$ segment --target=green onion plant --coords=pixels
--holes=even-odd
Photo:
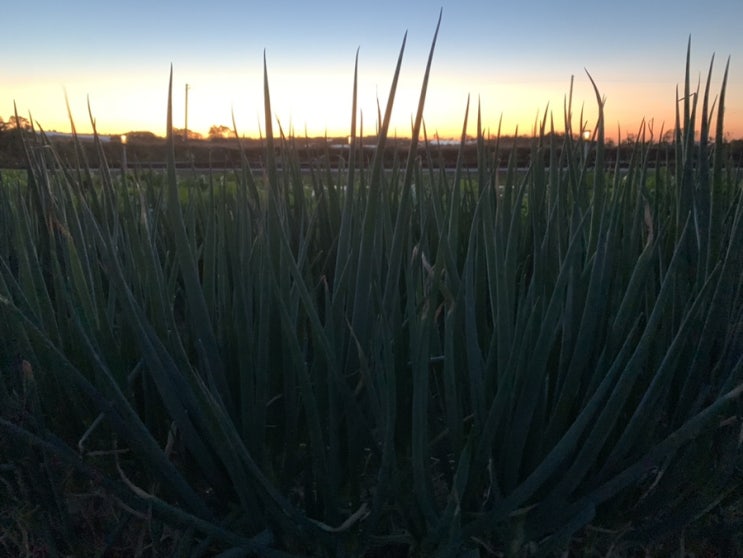
[[[381,109],[375,150],[370,158],[357,111],[358,54],[354,71],[350,148],[333,162],[329,154],[303,174],[296,142],[273,118],[265,59],[265,165],[257,171],[244,158],[232,188],[215,172],[197,189],[176,169],[170,81],[167,114],[168,166],[162,179],[109,168],[101,141],[96,139],[99,166],[91,167],[78,140],[75,158],[63,160],[39,127],[24,138],[28,175],[0,184],[0,474],[9,495],[31,486],[43,544],[55,554],[89,553],[76,535],[70,493],[91,486],[118,504],[95,551],[103,556],[139,524],[141,536],[162,552],[233,556],[371,556],[384,548],[418,556],[551,555],[571,548],[595,527],[643,545],[677,534],[727,500],[741,496],[740,406],[743,389],[743,214],[741,180],[723,135],[726,70],[718,98],[711,98],[712,67],[703,90],[691,90],[689,60],[672,143],[665,152],[645,125],[631,147],[629,168],[608,163],[602,97],[594,83],[599,116],[591,139],[574,129],[570,94],[565,98],[564,136],[557,135],[551,114],[536,125],[528,169],[520,169],[506,137],[486,135],[477,106],[476,166],[464,165],[470,103],[463,124],[460,156],[453,173],[444,168],[438,144],[428,139],[423,114],[437,27],[406,152],[396,152],[389,167],[389,125],[405,44],[396,63],[387,106]]]

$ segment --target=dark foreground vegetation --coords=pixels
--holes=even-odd
[[[561,139],[544,128],[529,146],[528,170],[513,152],[478,135],[469,164],[459,150],[451,172],[433,144],[412,142],[386,162],[388,107],[371,158],[358,146],[305,165],[295,140],[274,137],[267,80],[265,134],[258,171],[245,156],[234,171],[217,171],[194,178],[176,172],[175,138],[166,140],[166,168],[156,173],[112,168],[104,143],[94,142],[95,159],[77,142],[65,156],[39,133],[23,136],[24,173],[4,172],[0,186],[0,554],[11,556],[533,556],[741,555],[743,340],[743,210],[740,175],[723,138],[724,83],[713,114],[708,89],[690,96],[688,78],[675,138],[664,152],[642,140],[632,144],[622,173],[608,162],[601,118],[588,145],[567,112]],[[425,83],[412,136],[419,137]]]

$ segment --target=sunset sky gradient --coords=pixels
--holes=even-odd
[[[10,0],[0,10],[4,24],[0,40],[0,116],[7,121],[16,103],[20,115],[33,118],[44,130],[70,131],[65,100],[65,91],[79,132],[89,132],[88,99],[100,133],[117,134],[140,129],[164,135],[168,79],[171,63],[174,71],[174,118],[176,127],[184,127],[184,84],[189,83],[189,128],[205,135],[212,124],[232,126],[233,112],[240,135],[257,136],[262,123],[263,52],[265,48],[275,118],[296,134],[346,136],[350,127],[354,56],[359,47],[359,99],[366,134],[375,132],[378,100],[384,107],[404,33],[409,33],[391,128],[399,137],[409,134],[411,116],[415,111],[428,51],[441,7],[443,15],[424,115],[429,133],[451,138],[460,135],[468,94],[475,109],[479,98],[486,127],[494,133],[501,117],[503,134],[531,134],[535,120],[549,107],[558,131],[563,131],[563,101],[575,75],[573,103],[576,120],[582,106],[588,129],[595,126],[596,103],[585,69],[591,73],[606,101],[607,133],[613,137],[636,133],[643,118],[652,119],[655,132],[673,127],[676,86],[683,87],[687,40],[692,37],[691,75],[704,85],[711,58],[715,54],[712,90],[718,94],[727,57],[731,57],[725,116],[728,138],[743,138],[743,4],[741,0],[612,2],[544,0],[526,2],[474,0],[340,2],[336,1],[152,1],[108,2],[81,0]],[[474,118],[468,132],[475,133]]]

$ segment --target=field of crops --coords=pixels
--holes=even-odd
[[[742,554],[741,537],[743,342],[743,214],[741,179],[723,141],[724,80],[714,100],[709,80],[702,91],[692,91],[687,73],[673,144],[663,151],[641,134],[622,173],[606,164],[603,117],[585,140],[567,102],[562,143],[557,145],[550,120],[539,123],[528,170],[521,170],[479,131],[476,166],[446,171],[438,160],[421,124],[430,59],[406,157],[362,159],[355,147],[344,152],[341,165],[319,164],[302,173],[293,140],[274,128],[266,72],[264,168],[206,175],[198,185],[175,170],[172,110],[168,107],[169,167],[160,173],[140,174],[107,167],[101,146],[100,165],[92,169],[83,156],[64,160],[39,132],[24,140],[28,172],[2,174],[0,201],[0,554],[23,556],[560,556]],[[400,65],[398,61],[387,108],[381,115],[376,154],[384,151]],[[350,136],[358,134],[355,81]]]

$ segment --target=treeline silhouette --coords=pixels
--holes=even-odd
[[[244,158],[252,168],[262,168],[265,155],[265,143],[260,139],[213,138],[209,139],[188,138],[178,135],[175,139],[176,164],[179,168],[214,169],[240,168]],[[149,132],[129,132],[124,145],[120,136],[100,136],[100,146],[109,167],[120,167],[125,161],[130,168],[160,168],[165,166],[167,158],[167,141]],[[524,168],[540,155],[546,164],[552,156],[562,157],[566,139],[559,133],[538,139],[527,137],[506,137],[486,139],[482,145],[491,165],[506,167],[513,156],[516,166]],[[276,142],[277,150],[283,145],[295,152],[301,165],[306,168],[315,165],[336,167],[346,163],[350,147],[346,138],[324,138],[287,138],[286,143]],[[430,140],[428,149],[420,142],[418,147],[419,157],[426,158],[431,157],[435,165],[452,169],[461,161],[463,167],[475,167],[482,155],[475,140],[470,138],[462,147],[461,142]],[[0,130],[0,169],[22,169],[28,167],[26,150],[33,151],[45,142],[37,132],[7,128]],[[53,144],[63,164],[74,167],[80,156],[71,134],[47,134],[46,139]],[[626,140],[618,145],[607,141],[605,156],[606,163],[611,166],[628,164],[638,146],[634,140]],[[650,165],[674,166],[674,149],[671,142],[661,141],[644,146]],[[408,139],[388,138],[383,164],[388,168],[406,161],[410,143]],[[96,167],[101,164],[101,156],[92,136],[78,136],[77,142],[89,166]],[[376,137],[357,138],[355,145],[361,154],[361,165],[365,164],[375,155]],[[743,138],[724,143],[734,167],[743,167]],[[594,157],[593,142],[572,142],[573,156],[587,156],[589,166]]]

